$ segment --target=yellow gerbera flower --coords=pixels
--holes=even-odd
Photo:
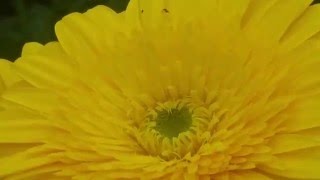
[[[96,7],[83,14],[75,13],[69,15],[55,25],[58,41],[43,45],[31,43],[25,45],[21,58],[14,63],[0,61],[0,179],[7,179],[199,179],[253,180],[266,179],[320,179],[320,20],[320,5],[309,6],[312,0],[138,0],[131,0],[126,11],[118,14],[103,6]]]

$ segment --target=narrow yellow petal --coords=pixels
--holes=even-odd
[[[20,152],[22,152],[35,146],[36,146],[41,144],[29,143],[23,143],[19,144],[13,143],[1,143],[0,141],[0,148],[1,146],[0,153],[0,158],[6,157],[13,154]]]
[[[103,45],[114,45],[112,41],[109,39],[115,34],[113,33],[118,33],[118,30],[126,27],[122,27],[124,26],[124,18],[125,17],[121,16],[111,9],[105,6],[97,6],[94,8],[89,10],[85,13],[83,15],[88,18],[88,20],[93,22],[95,26],[99,27],[104,33],[103,36],[100,37],[100,41],[97,41]],[[101,49],[102,51],[106,51],[108,49]],[[101,48],[103,47],[99,47],[97,48]]]
[[[22,52],[22,56],[30,55],[35,54],[36,54],[41,51],[41,50],[43,47],[43,45],[39,43],[33,42],[29,43],[26,43],[23,47]]]
[[[12,62],[2,59],[0,59],[0,93],[1,91],[1,86],[3,90],[5,88],[3,87],[8,87],[17,82],[21,79],[20,78],[13,70],[12,66]]]
[[[57,164],[53,164],[51,165],[46,165],[42,166],[18,173],[9,175],[10,176],[6,176],[6,178],[12,180],[10,179],[16,180],[25,179],[42,180],[40,179],[57,180],[70,180],[70,178],[68,177],[63,177],[55,175],[54,173],[60,169],[63,168],[61,165]]]
[[[4,81],[0,75],[0,93],[1,93],[5,90],[6,86]]]
[[[253,24],[257,24],[269,9],[279,0],[271,0],[267,1],[263,0],[253,0],[255,1],[251,1],[242,20],[242,26],[246,27],[247,28],[253,25]]]
[[[34,121],[28,121],[24,120],[24,122],[16,123],[9,123],[5,125],[2,125],[2,122],[0,127],[1,131],[0,138],[0,143],[32,143],[44,142],[50,134],[50,136],[53,136],[55,129],[47,125],[43,125],[38,122]],[[15,133],[18,132],[20,133]]]
[[[11,174],[16,173],[34,168],[35,168],[55,162],[56,160],[48,155],[47,153],[51,151],[47,148],[43,146],[39,146],[30,149],[26,151],[15,154],[10,156],[4,157],[0,157],[0,170],[1,168],[0,174],[0,178],[5,177]]]
[[[106,38],[103,27],[110,29],[115,28],[118,26],[113,27],[116,23],[113,21],[107,21],[117,15],[109,9],[109,11],[104,8],[96,7],[96,8],[87,12],[87,15],[83,15],[79,13],[74,13],[69,15],[65,17],[60,21],[56,24],[55,29],[58,39],[66,53],[72,58],[76,59],[79,63],[81,67],[90,63],[97,63],[97,56],[104,53],[107,49],[105,43],[111,40]],[[98,25],[96,20],[95,23],[90,16],[95,16],[97,13],[102,14],[108,19],[102,19]],[[102,27],[107,22],[109,22],[108,26]]]
[[[26,110],[16,108],[14,109],[7,109],[0,111],[0,146],[4,143],[41,143],[46,141],[48,137],[52,136],[59,131],[50,123],[50,121],[40,116],[41,115],[36,115]],[[0,147],[0,153],[1,155],[2,150]]]
[[[304,100],[296,105],[295,109],[293,109],[294,115],[292,116],[287,120],[286,120],[282,126],[287,130],[291,132],[295,132],[301,130],[315,128],[320,127],[320,120],[319,122],[320,116],[319,112],[320,104],[319,97],[312,97],[307,100]]]
[[[25,46],[25,50],[22,57],[17,60],[14,64],[14,67],[21,76],[26,80],[37,87],[41,87],[66,86],[70,85],[70,82],[74,79],[75,67],[75,63],[69,58],[66,55],[63,51],[59,43],[53,42],[41,47],[39,44],[28,44]],[[33,52],[38,50],[38,53]]]
[[[165,0],[152,1],[144,0],[139,0],[139,5],[141,17],[142,22],[144,26],[151,26],[159,22],[160,17],[166,13],[170,13],[165,4]]]
[[[230,180],[271,180],[273,179],[269,177],[260,173],[256,172],[252,170],[247,170],[245,171],[239,171],[231,172],[229,176]]]
[[[39,89],[26,87],[27,88],[12,88],[8,91],[4,92],[2,96],[3,96],[4,99],[33,110],[35,110],[39,112],[51,112],[56,109],[56,106],[59,102],[57,95],[54,94],[47,90],[43,89]]]
[[[320,147],[313,147],[315,148],[310,148],[297,151],[294,151],[289,153],[285,153],[277,155],[277,161],[281,162],[282,165],[280,169],[275,166],[273,166],[273,162],[269,162],[263,165],[259,166],[260,169],[268,173],[283,177],[291,178],[304,179],[313,179],[318,180],[320,176],[320,170],[319,172],[320,162]]]
[[[320,146],[320,141],[318,137],[314,137],[306,136],[298,134],[278,134],[280,135],[273,136],[268,143],[272,150],[272,153],[276,154],[281,153],[283,153],[297,150],[302,149],[313,147]]]
[[[301,13],[303,13],[306,8],[311,4],[312,0],[287,0],[267,1],[261,0],[256,2],[252,1],[253,3],[257,3],[257,7],[258,5],[262,6],[261,8],[251,7],[254,9],[252,13],[253,18],[247,15],[246,19],[251,18],[256,19],[251,21],[249,19],[244,28],[247,33],[248,38],[250,38],[252,42],[258,43],[261,47],[258,48],[272,48],[280,39],[290,25],[295,19],[299,17]],[[254,16],[259,16],[258,18]]]
[[[243,20],[247,8],[249,8],[250,0],[238,0],[236,4],[234,1],[235,0],[227,0],[221,1],[221,0],[217,3],[218,5],[218,17],[220,17],[220,20],[222,25],[226,25],[234,28],[240,28],[242,20]],[[238,29],[232,29],[235,31]]]
[[[292,49],[296,47],[317,33],[320,32],[320,21],[318,20],[320,16],[320,5],[311,5],[304,13],[304,14],[295,21],[282,38],[281,43],[281,45],[283,49],[283,51]]]
[[[124,14],[123,12],[123,16],[125,17],[125,22],[131,27],[137,28],[141,28],[141,13],[143,13],[140,8],[139,5],[139,0],[130,0],[129,2],[126,10]]]

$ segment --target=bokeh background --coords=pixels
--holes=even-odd
[[[64,16],[72,12],[84,12],[88,9],[98,5],[106,5],[119,12],[125,9],[129,0],[0,0],[0,58],[15,60],[20,55],[23,44],[34,41],[42,43],[46,43],[56,39],[54,32],[54,24]]]
[[[129,0],[1,0],[0,5],[0,58],[3,58],[13,60],[20,56],[21,49],[24,43],[34,41],[44,43],[55,40],[56,38],[54,34],[54,24],[64,16],[72,12],[83,12],[92,7],[99,5],[105,5],[110,7],[116,11],[120,12],[124,10]],[[320,0],[315,0],[314,3],[319,3]]]

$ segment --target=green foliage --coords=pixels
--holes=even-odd
[[[36,42],[45,43],[55,40],[56,38],[54,34],[54,24],[65,15],[74,12],[83,12],[97,5],[106,5],[119,12],[125,9],[128,0],[14,0],[8,1],[8,0],[0,3],[0,58],[4,58],[13,60],[20,56],[21,49],[24,43],[36,41]]]

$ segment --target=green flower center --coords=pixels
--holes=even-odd
[[[159,112],[156,120],[156,126],[155,128],[160,134],[169,138],[177,137],[179,134],[186,131],[191,127],[192,123],[192,115],[187,108],[180,108],[182,109],[172,108],[174,109],[167,110],[163,110]]]

